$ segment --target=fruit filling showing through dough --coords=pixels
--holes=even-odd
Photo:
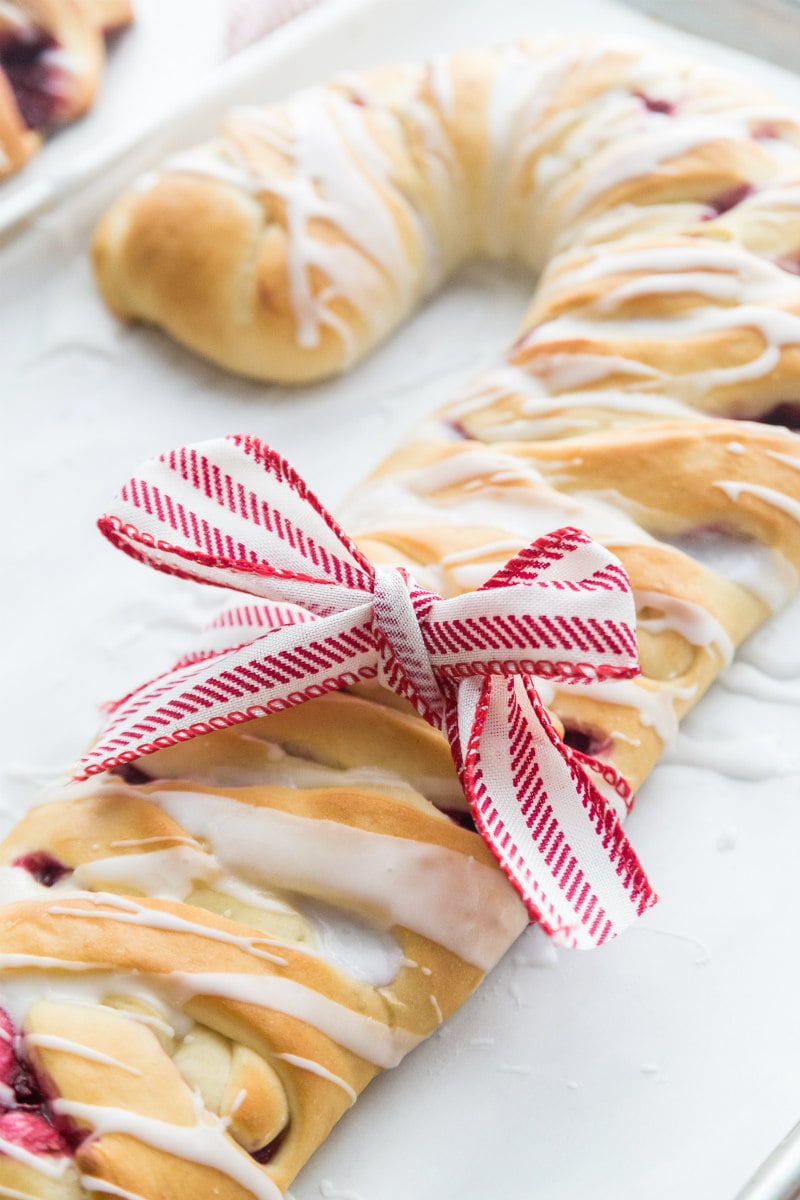
[[[0,29],[0,65],[10,83],[20,112],[28,128],[34,130],[45,129],[57,122],[60,115],[61,103],[66,93],[65,81],[69,74],[69,56],[48,33],[31,26],[20,29]]]
[[[59,1100],[54,1088],[38,1076],[25,1051],[26,1037],[18,1033],[6,1011],[0,1006],[0,1154],[24,1162],[27,1155],[60,1159],[73,1156],[90,1135],[89,1130],[81,1127],[60,1109]],[[33,1035],[31,1044],[60,1049],[137,1074],[136,1069],[63,1038]],[[288,1120],[260,1145],[244,1147],[256,1162],[265,1166],[273,1159],[289,1133]],[[198,1040],[215,1038],[214,1033],[190,1031],[182,1040],[181,1047],[187,1047]],[[242,1088],[234,1099],[226,1124],[231,1123],[236,1112],[247,1100],[246,1091]],[[196,1085],[191,1068],[186,1073],[187,1081]],[[132,1002],[130,1016],[136,1017],[137,1003]],[[182,1058],[178,1052],[175,1057],[179,1066]],[[247,1140],[240,1134],[238,1140]]]
[[[56,1127],[50,1106],[30,1064],[21,1054],[20,1040],[7,1013],[0,1007],[0,1150],[6,1153],[14,1146],[32,1155],[64,1156],[72,1153],[80,1138],[76,1129],[62,1122]]]

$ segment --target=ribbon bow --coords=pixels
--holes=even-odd
[[[597,946],[615,935],[656,900],[616,814],[632,803],[627,783],[612,768],[564,744],[535,689],[534,676],[569,684],[637,675],[634,605],[626,573],[615,558],[577,529],[567,528],[544,536],[522,551],[477,591],[447,600],[420,587],[405,570],[372,566],[284,459],[253,436],[235,436],[176,450],[146,464],[121,492],[116,514],[103,516],[99,527],[118,548],[161,571],[261,597],[266,603],[240,605],[217,621],[204,648],[115,704],[100,739],[79,765],[80,779],[213,730],[253,719],[366,679],[374,679],[409,700],[423,717],[446,735],[477,828],[535,919],[564,945]]]

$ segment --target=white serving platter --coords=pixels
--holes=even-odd
[[[796,862],[800,825],[800,603],[764,627],[693,715],[642,793],[629,830],[663,900],[632,933],[598,953],[555,953],[537,931],[529,931],[468,1005],[396,1070],[375,1081],[291,1188],[295,1200],[587,1200],[727,1200],[800,1114]],[[643,32],[758,78],[797,105],[800,80],[765,63],[674,33],[605,0],[562,0],[557,9],[527,0],[464,0],[434,6],[427,0],[331,0],[166,104],[163,118],[134,111],[104,141],[72,142],[77,169],[70,184],[44,150],[32,192],[17,184],[5,212],[14,233],[0,252],[0,384],[5,514],[2,631],[4,701],[0,715],[0,802],[4,827],[34,798],[40,784],[68,766],[93,734],[98,703],[167,665],[218,602],[216,594],[151,573],[108,548],[93,523],[140,459],[172,446],[234,431],[252,431],[282,449],[334,511],[346,492],[411,426],[508,344],[533,282],[516,272],[475,265],[352,375],[328,384],[295,390],[252,385],[202,363],[154,331],[119,328],[95,296],[86,252],[92,224],[122,183],[165,153],[210,133],[224,104],[270,100],[343,69],[508,38],[553,27],[627,35]],[[60,198],[49,197],[47,180],[56,178]]]

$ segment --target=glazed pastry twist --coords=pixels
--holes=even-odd
[[[458,804],[461,796],[446,744],[417,716],[360,696],[331,695],[305,706],[151,756],[140,769],[75,786],[28,814],[2,846],[4,892],[21,898],[0,907],[1,1004],[18,1053],[6,1063],[1,1084],[12,1106],[0,1122],[0,1184],[33,1195],[80,1196],[119,1189],[142,1197],[208,1195],[276,1197],[379,1068],[391,1066],[458,1008],[525,925],[528,916],[478,835],[437,811],[425,796]]]

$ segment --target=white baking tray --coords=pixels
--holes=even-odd
[[[295,1200],[501,1200],[726,1200],[800,1114],[796,849],[800,842],[800,604],[767,625],[688,721],[677,743],[643,789],[629,830],[664,899],[633,932],[598,953],[555,953],[531,930],[467,1006],[399,1068],[373,1083],[291,1189]],[[86,251],[91,225],[122,181],[172,147],[210,132],[223,103],[273,99],[338,70],[503,38],[552,26],[627,34],[643,30],[760,78],[797,103],[800,81],[771,67],[658,28],[637,14],[598,0],[562,0],[558,7],[521,0],[467,0],[435,6],[428,0],[334,0],[237,59],[180,105],[155,136],[132,118],[80,176],[80,186],[54,206],[28,205],[15,238],[0,253],[0,382],[5,516],[2,629],[4,680],[0,757],[4,824],[32,800],[40,781],[69,764],[93,734],[97,704],[165,666],[218,600],[215,594],[148,571],[109,549],[93,522],[140,459],[171,446],[233,431],[251,431],[281,448],[331,506],[425,413],[507,345],[533,281],[511,271],[474,266],[349,378],[313,388],[273,389],[241,381],[197,360],[156,332],[118,327],[93,293]]]

